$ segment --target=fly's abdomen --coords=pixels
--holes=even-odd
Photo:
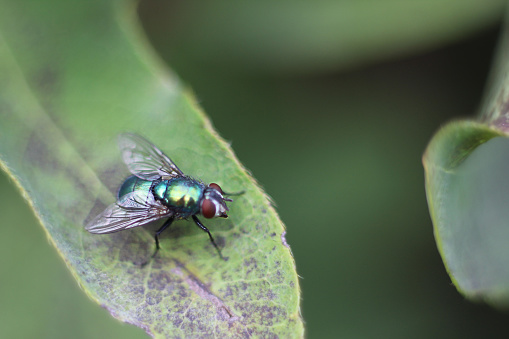
[[[154,185],[153,190],[156,199],[162,200],[163,204],[169,207],[184,218],[199,212],[200,208],[199,203],[202,197],[205,186],[197,181],[185,177],[183,178],[178,178],[170,180],[164,180]]]
[[[120,188],[117,194],[117,198],[118,202],[122,204],[123,200],[124,200],[126,195],[132,192],[136,192],[136,198],[142,201],[148,201],[148,195],[151,194],[152,181],[143,180],[133,175],[126,179]]]

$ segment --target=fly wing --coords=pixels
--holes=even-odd
[[[85,228],[91,233],[100,234],[111,233],[139,226],[143,225],[162,218],[171,216],[172,212],[168,208],[153,200],[149,201],[138,201],[136,192],[133,192],[123,197],[122,202],[118,202],[110,205],[100,214],[90,221]]]
[[[153,181],[163,177],[170,178],[178,177],[184,175],[180,169],[175,165],[171,159],[155,146],[143,137],[132,133],[125,133],[118,136],[118,142],[122,155],[123,160],[129,169],[131,173],[142,179]]]

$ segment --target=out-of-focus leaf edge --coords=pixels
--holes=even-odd
[[[422,160],[425,172],[425,184],[426,194],[429,210],[433,224],[434,234],[438,249],[451,280],[461,294],[473,300],[480,299],[478,294],[471,294],[467,291],[463,290],[449,268],[447,260],[444,253],[442,241],[440,235],[440,228],[448,226],[440,224],[440,206],[441,202],[440,187],[443,182],[443,173],[454,173],[455,169],[480,145],[495,137],[507,136],[505,133],[486,124],[473,121],[463,120],[465,121],[454,121],[449,123],[440,129],[434,136],[427,147]]]

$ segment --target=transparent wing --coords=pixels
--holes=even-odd
[[[144,180],[156,180],[162,177],[172,178],[184,175],[180,169],[173,163],[173,161],[160,150],[144,138],[138,135],[130,133],[120,134],[118,138],[118,142],[122,155],[123,160],[129,169],[131,173]]]
[[[143,225],[162,218],[171,216],[172,212],[168,208],[153,200],[147,201],[140,201],[135,191],[123,197],[121,202],[114,203],[107,207],[104,211],[89,222],[84,228],[91,233],[100,234],[111,233],[139,226]]]

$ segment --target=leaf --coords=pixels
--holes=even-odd
[[[487,94],[479,121],[462,121],[452,122],[443,128],[434,136],[425,153],[423,159],[426,175],[426,190],[430,212],[433,221],[435,236],[443,261],[452,280],[460,292],[469,298],[476,300],[484,300],[496,306],[507,306],[509,302],[509,220],[509,187],[507,177],[509,170],[509,142],[507,136],[509,116],[507,111],[509,78],[507,77],[509,66],[507,55],[509,49],[507,28],[491,80],[491,89]]]
[[[85,292],[118,319],[138,326],[154,337],[303,337],[303,324],[299,312],[299,285],[291,252],[285,240],[285,230],[269,200],[237,160],[228,146],[216,133],[188,90],[184,89],[176,77],[168,72],[152,53],[139,29],[134,2],[115,1],[59,2],[55,1],[35,2],[2,1],[0,15],[0,164],[16,183],[42,224],[50,239]],[[172,158],[184,172],[210,182],[216,182],[229,191],[246,190],[245,194],[234,199],[229,219],[206,221],[228,261],[220,261],[206,234],[189,222],[179,221],[161,237],[161,252],[145,267],[137,266],[153,252],[153,228],[138,228],[108,235],[93,235],[84,230],[83,223],[114,201],[117,187],[129,174],[116,145],[116,136],[126,130],[145,136]]]
[[[474,179],[479,179],[466,174],[472,171],[471,167],[472,163],[471,159],[467,159],[476,148],[491,139],[500,135],[500,132],[473,122],[456,122],[448,125],[436,134],[428,147],[423,160],[426,172],[426,189],[430,211],[434,225],[435,237],[441,254],[452,280],[461,292],[474,297],[480,293],[478,283],[485,270],[481,270],[482,266],[488,264],[492,260],[489,249],[490,243],[479,238],[479,233],[483,233],[483,226],[480,222],[483,217],[487,202],[485,195],[481,196]]]

